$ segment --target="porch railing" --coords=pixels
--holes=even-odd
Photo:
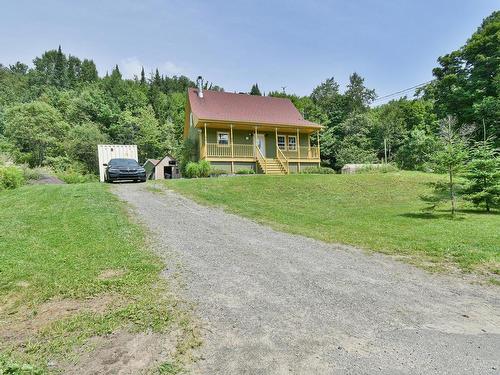
[[[262,153],[260,149],[256,144],[255,147],[255,152],[256,158],[262,169],[263,169],[264,173],[267,173],[267,160]]]
[[[277,158],[282,167],[285,169],[285,173],[289,174],[289,163],[287,158],[284,154],[282,150],[278,148],[277,151],[276,156],[277,154]]]
[[[201,144],[201,153],[202,157],[239,158],[256,158],[256,156],[253,144],[238,144],[236,143],[232,145],[220,145],[216,143]],[[318,151],[317,147],[313,146],[309,147],[305,146],[300,146],[300,159],[319,159]],[[279,149],[277,155],[277,159],[281,153],[282,159],[299,159],[299,154],[298,150],[283,150]]]
[[[237,157],[254,158],[253,144],[233,144],[233,146],[229,145],[220,145],[216,143],[206,143],[206,153],[202,153],[207,157]],[[204,145],[201,149],[204,150]]]
[[[318,153],[318,151],[316,147],[312,147],[302,146],[300,148],[300,159],[317,159],[319,158]],[[295,149],[297,150],[281,150],[284,155],[288,158],[297,159],[299,159],[299,150]]]

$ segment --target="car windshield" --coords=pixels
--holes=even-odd
[[[139,164],[133,159],[113,159],[108,162],[110,167],[114,167],[123,168],[123,167],[128,168],[135,168],[139,167]]]

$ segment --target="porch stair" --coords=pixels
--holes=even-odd
[[[270,175],[282,175],[287,174],[287,172],[285,168],[281,162],[278,159],[274,158],[266,158],[264,163],[264,160],[258,159],[257,160],[259,167],[262,172],[262,173]]]

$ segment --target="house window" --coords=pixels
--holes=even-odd
[[[297,150],[296,136],[288,136],[288,150],[293,151]]]
[[[217,132],[217,144],[221,146],[228,146],[229,144],[229,133],[225,132]]]
[[[278,135],[277,137],[277,141],[278,147],[280,150],[286,150],[286,136],[284,135]]]

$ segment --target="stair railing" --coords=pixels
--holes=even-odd
[[[282,151],[278,146],[277,148],[277,154],[276,152],[277,158],[278,160],[285,172],[285,174],[289,174],[289,162],[288,160]]]
[[[264,167],[264,173],[267,174],[267,160],[263,155],[260,149],[256,144],[255,147],[255,153],[257,161],[258,161],[262,168],[263,165]]]

